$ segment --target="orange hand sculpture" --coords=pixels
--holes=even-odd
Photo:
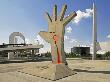
[[[63,5],[62,9],[58,17],[57,14],[57,6],[55,5],[53,9],[52,17],[51,18],[47,12],[45,15],[48,21],[48,32],[43,31],[39,32],[39,35],[46,41],[51,44],[51,48],[52,62],[55,64],[66,63],[66,59],[64,51],[64,41],[65,27],[77,14],[74,12],[70,14],[70,15],[65,18],[64,17],[65,12],[67,8],[67,5]]]

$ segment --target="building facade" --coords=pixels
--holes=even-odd
[[[78,54],[82,56],[86,56],[90,54],[90,47],[74,47],[72,48],[71,49],[71,53],[73,53]]]

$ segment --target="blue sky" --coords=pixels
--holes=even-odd
[[[37,35],[40,30],[47,31],[48,25],[46,20],[44,16],[45,11],[49,12],[50,16],[52,12],[53,5],[56,4],[58,8],[58,12],[60,12],[60,10],[63,4],[67,4],[68,6],[66,14],[67,16],[70,12],[75,11],[77,12],[78,10],[82,12],[86,12],[86,9],[91,9],[92,7],[92,0],[0,0],[0,44],[3,43],[8,43],[8,38],[11,32],[19,32],[23,33],[25,37],[31,40],[33,40],[37,38]],[[75,40],[76,41],[82,44],[90,44],[92,41],[92,16],[90,16],[86,18],[82,18],[77,24],[70,22],[66,27],[66,28],[71,27],[71,33],[66,32],[65,36],[69,37],[65,39],[65,46],[66,47],[69,49],[75,44]],[[97,8],[97,27],[98,41],[109,41],[109,38],[106,37],[109,35],[110,35],[110,15],[109,6],[110,0],[94,0]],[[71,39],[73,42],[71,43],[67,42]]]

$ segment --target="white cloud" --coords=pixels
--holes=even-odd
[[[75,39],[72,39],[68,42],[72,43],[75,42],[75,43],[79,42]]]
[[[46,53],[48,50],[50,52],[51,51],[51,47],[49,43],[48,43],[41,37],[39,36],[41,35],[37,35],[37,38],[35,40],[37,43],[45,45],[44,46],[44,47],[40,49],[40,53]]]
[[[69,38],[69,37],[65,35],[64,38],[64,40],[68,40]]]
[[[32,40],[28,38],[25,39],[26,44],[30,44],[37,45],[39,43],[35,40],[37,39]]]
[[[36,41],[40,43],[38,44],[43,44],[43,45],[47,42],[43,39],[41,39],[43,38],[39,36],[41,35],[37,35]]]
[[[80,10],[76,11],[77,15],[73,20],[72,23],[76,23],[77,24],[84,18],[88,18],[92,16],[93,10],[94,9],[86,9],[85,12],[84,12]]]
[[[71,52],[71,48],[73,47],[67,47],[64,49],[66,53],[70,53]]]
[[[110,35],[107,35],[107,38],[110,38]]]
[[[72,27],[70,26],[66,28],[66,32],[69,33],[73,32],[72,31]]]
[[[40,49],[40,53],[46,53],[47,51],[50,52],[51,50],[51,45],[49,43],[45,43],[43,48]]]
[[[41,35],[37,35],[36,39],[32,40],[28,38],[25,39],[27,45],[28,44],[43,44],[44,45],[46,43],[45,40],[44,40],[39,36]]]
[[[25,40],[26,44],[32,44],[31,40],[27,38]]]

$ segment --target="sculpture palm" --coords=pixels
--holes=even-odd
[[[65,18],[64,17],[65,12],[67,8],[67,5],[63,5],[62,9],[58,17],[57,14],[57,6],[55,5],[53,9],[52,17],[51,18],[47,12],[46,13],[45,15],[48,21],[48,32],[42,31],[38,34],[46,41],[51,44],[51,49],[52,61],[54,64],[65,63],[66,63],[66,59],[64,51],[64,41],[65,27],[76,15],[76,13],[74,12],[70,14],[70,15]]]

